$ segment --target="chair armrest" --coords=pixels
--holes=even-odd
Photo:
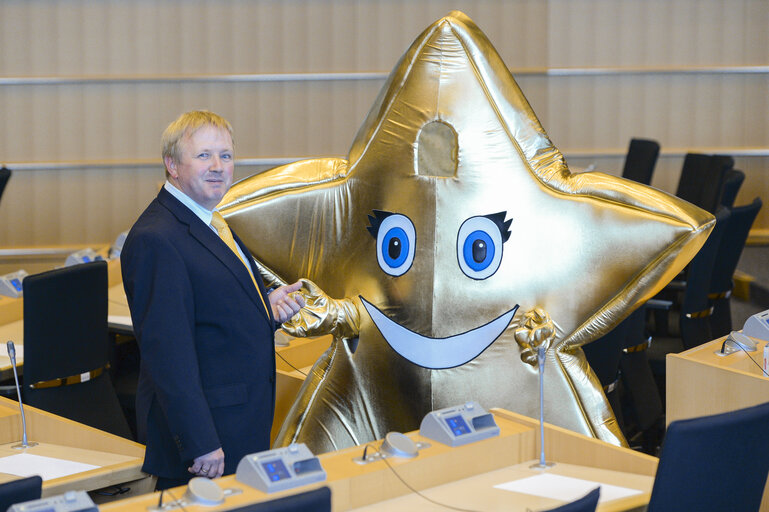
[[[668,300],[656,299],[649,299],[644,305],[650,309],[659,310],[669,310],[672,308],[673,302]]]

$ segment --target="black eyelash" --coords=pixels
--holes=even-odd
[[[514,219],[504,220],[508,212],[504,211],[493,214],[486,215],[485,217],[489,219],[496,224],[500,231],[503,243],[509,239],[511,235],[510,226],[513,220]]]
[[[368,215],[370,226],[367,226],[367,229],[374,239],[377,239],[378,233],[379,228],[382,222],[388,217],[394,213],[385,211],[377,210],[372,210],[374,216]]]

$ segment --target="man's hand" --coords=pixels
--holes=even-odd
[[[273,315],[276,321],[280,323],[286,322],[294,316],[305,304],[304,298],[299,294],[294,293],[301,289],[302,285],[301,281],[289,285],[282,286],[272,291],[268,296]]]
[[[197,476],[212,478],[217,478],[223,475],[224,467],[224,454],[223,449],[219,448],[211,452],[200,456],[194,459],[192,467],[187,468],[189,472]]]

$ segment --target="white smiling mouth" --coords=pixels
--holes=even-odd
[[[466,332],[445,338],[434,338],[423,336],[404,327],[389,318],[377,308],[360,296],[359,297],[375,325],[389,345],[399,354],[413,363],[426,368],[435,369],[445,369],[462,365],[474,359],[496,340],[506,329],[518,309],[518,305],[509,311],[486,324]]]

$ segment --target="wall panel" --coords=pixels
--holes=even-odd
[[[163,175],[159,162],[159,136],[166,124],[183,110],[205,108],[223,113],[236,127],[236,157],[253,160],[345,155],[387,74],[416,36],[433,21],[458,6],[456,2],[441,0],[4,0],[0,6],[0,163],[18,164],[0,208],[0,246],[106,243],[129,225],[155,193]],[[685,151],[754,150],[758,155],[737,158],[748,175],[740,199],[761,195],[769,205],[769,77],[769,3],[765,0],[466,0],[460,7],[480,25],[508,64],[548,133],[573,166],[617,170],[630,137],[637,136],[659,139],[664,152],[653,185],[673,191]],[[227,81],[227,76],[244,74],[376,72],[379,78],[360,80]],[[10,82],[27,77],[67,78],[51,84]],[[756,224],[769,231],[768,207]],[[238,167],[238,177],[266,166]],[[764,70],[748,69],[735,74],[733,66],[765,66]]]

